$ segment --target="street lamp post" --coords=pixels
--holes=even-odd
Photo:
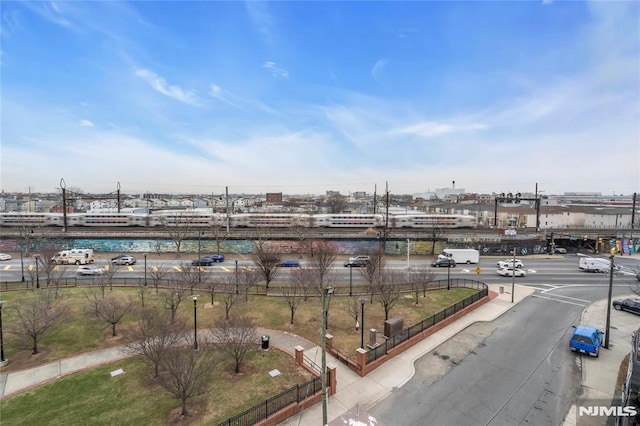
[[[326,371],[327,367],[326,362],[326,338],[328,309],[327,306],[327,301],[330,295],[333,294],[334,288],[332,287],[323,288],[322,294],[322,336],[322,351],[321,364],[322,373],[321,377],[322,391],[322,403],[323,425],[328,425],[327,417],[328,419],[327,406],[328,402],[327,395]]]
[[[365,304],[366,300],[364,297],[360,297],[359,300],[361,307],[361,348],[364,349],[364,341],[365,317],[364,319],[365,311]]]
[[[514,303],[515,280],[515,263],[516,249],[514,246],[513,253],[512,273],[512,280],[511,299],[511,303]]]
[[[198,294],[192,294],[191,297],[193,301],[194,317],[194,350],[198,350],[197,329],[197,300],[199,296]]]
[[[0,301],[0,366],[4,365],[8,362],[5,358],[4,353],[3,334],[2,327],[2,305],[6,302],[1,300]]]
[[[202,231],[198,231],[198,283],[202,282],[201,281],[201,237]]]
[[[33,257],[35,258],[36,268],[36,288],[38,289],[40,288],[39,275],[39,257],[40,256],[36,255]]]
[[[349,270],[349,297],[353,296],[352,295],[352,273],[353,269],[352,265],[350,265]]]
[[[21,227],[20,232],[20,252],[21,272],[21,282],[25,282],[24,266],[23,253],[23,247],[24,245],[23,232]]]
[[[238,259],[235,259],[235,278],[236,290],[236,294],[239,294],[239,285],[238,266]]]
[[[447,265],[447,289],[449,292],[450,288],[450,277],[451,263],[451,259],[449,259]]]
[[[146,288],[147,284],[147,253],[144,253],[144,285]]]

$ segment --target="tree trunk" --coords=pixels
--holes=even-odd
[[[37,354],[38,352],[37,337],[33,337],[33,348],[32,354]]]
[[[112,337],[115,337],[117,335],[116,332],[116,325],[114,322],[112,325]]]
[[[182,416],[186,416],[188,413],[186,403],[186,398],[182,398],[182,409],[181,414]]]

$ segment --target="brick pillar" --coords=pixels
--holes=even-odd
[[[333,365],[328,365],[327,368],[327,392],[329,396],[331,396],[335,394],[337,390],[337,371],[335,366]]]
[[[329,353],[333,348],[333,336],[330,334],[326,334],[326,349]]]
[[[366,374],[366,355],[367,351],[366,350],[361,348],[357,348],[356,353],[356,358],[357,364],[359,368],[358,374],[361,376],[365,376]]]
[[[298,365],[302,365],[304,361],[303,354],[303,350],[305,349],[301,346],[297,346],[294,348],[295,352],[295,361]]]

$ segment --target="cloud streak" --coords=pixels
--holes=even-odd
[[[185,90],[178,86],[168,84],[164,78],[149,70],[142,68],[136,68],[134,71],[135,76],[140,78],[145,81],[156,91],[168,97],[183,103],[196,106],[200,104],[194,92]]]
[[[288,78],[289,74],[287,70],[277,67],[275,62],[267,61],[263,63],[262,67],[270,72],[273,77],[280,78]]]

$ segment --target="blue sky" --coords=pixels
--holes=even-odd
[[[392,193],[420,193],[452,185],[470,192],[533,192],[536,184],[543,192],[590,191],[621,194],[640,192],[640,2],[496,1],[317,2],[297,1],[259,2],[151,2],[2,1],[1,6],[1,190],[54,192],[63,177],[66,185],[88,192],[112,192],[119,181],[123,192],[221,193],[227,185],[232,193],[279,192],[317,195],[327,190],[381,192],[387,182]]]

